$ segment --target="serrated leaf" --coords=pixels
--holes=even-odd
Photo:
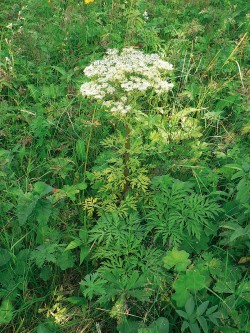
[[[52,270],[51,267],[47,266],[46,266],[42,268],[40,273],[39,275],[42,280],[46,282],[47,281],[51,278],[52,274]]]
[[[87,184],[84,182],[82,182],[75,185],[75,187],[79,190],[83,190],[87,188]]]
[[[187,283],[188,289],[194,292],[197,291],[201,290],[206,287],[206,281],[205,276],[204,276],[196,269],[192,269],[194,270],[187,271],[186,275],[187,279]]]
[[[169,331],[169,322],[167,318],[161,317],[159,318],[149,325],[149,327],[152,331],[152,333],[168,333]]]
[[[54,189],[51,186],[43,182],[36,182],[34,185],[34,192],[39,195],[40,198],[51,192]]]
[[[35,260],[36,264],[40,269],[43,265],[45,261],[55,263],[56,261],[55,253],[57,246],[57,244],[43,244],[39,246],[34,250],[32,251],[31,255],[31,259]]]
[[[52,211],[52,203],[47,200],[41,200],[41,199],[37,202],[34,213],[39,224],[43,225],[47,224]]]
[[[76,188],[76,186],[64,185],[62,190],[60,191],[65,192],[63,193],[73,201],[76,200],[76,194],[80,193],[79,192],[79,189]]]
[[[235,281],[226,281],[228,282],[222,281],[217,281],[213,289],[215,291],[218,293],[226,293],[233,294],[235,290]]]
[[[99,278],[99,274],[97,273],[92,273],[94,274],[90,274],[86,275],[85,279],[80,282],[80,284],[81,290],[85,297],[87,297],[91,300],[92,299],[94,295],[101,295],[105,293],[105,291],[104,287],[107,282],[106,280]]]
[[[27,193],[19,197],[17,209],[17,214],[19,225],[22,226],[26,223],[29,217],[32,213],[36,206],[39,197],[37,196],[34,197],[31,193]]]
[[[25,275],[27,270],[29,257],[30,253],[30,250],[28,249],[23,249],[16,255],[15,268],[15,273],[20,276],[24,276],[24,273]]]
[[[186,251],[181,250],[181,251],[176,250],[178,249],[173,249],[172,251],[168,251],[166,255],[163,259],[164,265],[165,268],[170,269],[174,267],[177,272],[185,271],[188,265],[190,265],[191,261],[188,259],[189,255]]]
[[[182,307],[185,306],[186,302],[190,296],[190,292],[186,289],[182,290],[183,289],[177,289],[175,293],[172,296],[172,300],[173,298],[174,302],[175,300],[178,307]]]
[[[63,270],[67,270],[65,269],[72,268],[74,265],[74,259],[73,255],[69,252],[63,251],[58,257],[56,261],[56,264]]]

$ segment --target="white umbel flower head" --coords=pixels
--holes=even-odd
[[[166,76],[169,71],[173,70],[173,65],[160,58],[159,54],[145,54],[141,51],[133,48],[125,48],[120,52],[116,49],[109,49],[103,59],[95,61],[84,69],[84,74],[92,81],[83,84],[80,89],[82,95],[91,98],[98,100],[102,100],[102,105],[109,107],[111,112],[118,112],[122,114],[126,114],[131,110],[131,106],[127,104],[127,101],[132,99],[133,96],[145,94],[148,89],[159,95],[168,92],[174,85],[166,81]]]

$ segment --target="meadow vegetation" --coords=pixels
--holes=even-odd
[[[4,333],[80,333],[84,332],[111,333],[250,333],[249,311],[250,293],[249,274],[250,218],[249,79],[249,7],[245,0],[142,0],[2,0],[0,6],[0,331]]]

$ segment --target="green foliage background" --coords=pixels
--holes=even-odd
[[[0,259],[0,332],[50,333],[55,332],[118,332],[123,333],[192,332],[250,332],[248,308],[250,293],[248,273],[249,260],[250,171],[249,148],[249,81],[248,56],[249,8],[244,0],[127,0],[97,0],[88,4],[75,0],[2,0],[0,4]],[[164,116],[156,112],[140,123],[134,123],[134,137],[131,142],[129,169],[129,191],[123,195],[124,173],[124,128],[96,103],[80,96],[79,87],[86,80],[82,70],[93,61],[102,58],[108,48],[121,48],[131,46],[149,53],[157,53],[175,66],[171,80],[175,87],[166,99],[141,101],[144,108],[165,108]]]

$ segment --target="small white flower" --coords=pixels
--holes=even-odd
[[[9,23],[6,27],[8,29],[12,29],[13,27],[13,23]]]
[[[144,20],[148,20],[149,18],[148,13],[149,12],[145,11],[144,12],[142,15],[144,19]]]

